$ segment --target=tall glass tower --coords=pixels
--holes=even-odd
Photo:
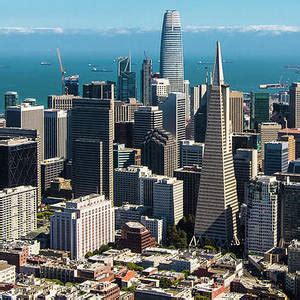
[[[182,35],[180,15],[178,11],[174,10],[167,10],[164,15],[161,40],[160,63],[160,73],[161,77],[169,79],[170,83],[171,92],[184,92],[184,77],[183,54],[183,50]]]

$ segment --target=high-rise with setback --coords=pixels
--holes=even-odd
[[[197,238],[214,240],[218,244],[222,245],[226,247],[233,243],[237,242],[237,224],[236,217],[238,210],[238,205],[236,183],[233,162],[229,113],[229,86],[224,83],[224,79],[220,43],[217,41],[217,50],[212,83],[209,88],[208,103],[207,126],[205,141],[205,149],[202,167],[201,177],[197,207],[194,233]]]
[[[174,10],[167,10],[164,15],[162,30],[161,40],[160,61],[160,73],[161,77],[169,79],[171,87],[172,92],[184,92],[184,75],[183,56],[183,52],[182,33],[180,15],[178,11]]]
[[[141,94],[144,105],[150,105],[152,101],[152,85],[151,87],[152,81],[152,60],[148,58],[145,58],[143,61],[142,69],[141,74]]]

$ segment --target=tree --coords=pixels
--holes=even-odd
[[[130,271],[131,270],[135,271],[140,272],[144,270],[144,268],[135,264],[136,263],[129,262],[128,264],[127,262],[127,267]]]
[[[85,254],[85,258],[89,258],[89,257],[93,256],[93,252],[90,251]]]
[[[187,248],[188,245],[187,240],[187,235],[184,231],[180,229],[178,230],[176,226],[174,225],[168,228],[167,241],[168,246],[173,246],[178,249],[178,248],[181,249]]]
[[[166,289],[172,287],[173,283],[172,282],[169,278],[163,278],[165,277],[161,278],[159,282],[159,286],[164,289]]]

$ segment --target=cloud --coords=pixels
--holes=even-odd
[[[127,35],[136,34],[140,34],[152,32],[160,32],[161,28],[153,28],[131,27],[117,27],[76,29],[64,29],[60,27],[0,27],[0,35],[7,34],[43,34],[47,33],[58,34],[97,34],[105,36]],[[213,32],[236,33],[249,33],[268,34],[272,34],[277,35],[287,33],[300,33],[300,26],[278,25],[256,25],[234,26],[221,26],[199,25],[188,25],[183,27],[183,32],[194,33]]]

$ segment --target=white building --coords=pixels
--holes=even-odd
[[[161,244],[164,238],[165,234],[164,230],[163,221],[164,220],[160,219],[151,218],[147,216],[141,216],[140,222],[149,230],[151,234],[155,239],[158,244]]]
[[[182,219],[183,215],[183,181],[172,178],[166,177],[154,183],[153,188],[153,216],[156,218],[160,218],[164,219],[166,226],[175,225]]]
[[[0,282],[2,283],[15,284],[16,278],[16,266],[8,264],[7,261],[0,260]]]
[[[184,140],[180,142],[180,166],[182,167],[187,166],[191,166],[195,165],[202,166],[202,161],[204,153],[204,143],[198,143],[192,140]]]
[[[261,254],[261,255],[270,249],[277,246],[278,240],[277,236],[278,234],[278,183],[275,176],[260,176],[250,182],[246,190],[247,217],[246,226],[246,249],[248,253]]]
[[[9,241],[14,240],[26,235],[37,228],[37,194],[38,192],[36,187],[28,186],[20,186],[15,188],[8,188],[0,191],[0,240]]]
[[[184,80],[184,86],[185,102],[186,120],[190,119],[191,115],[190,114],[190,84],[189,80]]]
[[[50,242],[51,248],[61,250],[66,250],[71,252],[71,258],[79,260],[84,257],[87,252],[97,250],[103,245],[114,242],[114,210],[110,201],[105,199],[104,195],[92,194],[70,201],[66,202],[65,207],[61,207],[61,211],[59,208],[51,218],[50,237]]]
[[[157,105],[162,101],[167,98],[170,91],[170,83],[169,79],[163,78],[154,78],[153,77],[151,87],[152,85],[152,105]]]

